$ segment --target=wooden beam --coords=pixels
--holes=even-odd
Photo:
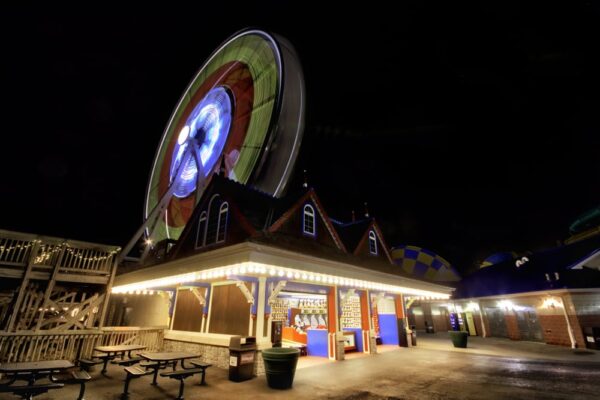
[[[246,299],[249,304],[253,304],[254,302],[254,298],[252,294],[249,290],[248,288],[243,281],[237,281],[235,284],[245,297]]]
[[[277,298],[280,291],[286,286],[287,282],[285,281],[278,281],[276,286],[274,287],[272,292],[268,300],[268,304],[271,305],[275,302]]]
[[[55,287],[57,275],[65,253],[67,245],[66,240],[62,245],[61,251],[53,270],[52,275],[47,285],[43,300],[41,305],[41,309],[36,326],[35,331],[39,330],[45,315],[45,309],[47,305],[54,287]]]
[[[194,287],[189,289],[199,302],[200,305],[203,306],[206,304],[206,299],[202,296],[198,290],[199,289]]]
[[[104,325],[106,313],[108,306],[111,292],[118,265],[118,262],[117,262],[119,254],[115,254],[115,256],[113,259],[110,277],[107,284],[105,288],[105,296],[101,307],[100,314],[99,326],[101,329]]]
[[[18,311],[21,306],[25,292],[25,288],[26,288],[29,282],[36,256],[40,246],[40,240],[34,240],[32,248],[29,257],[28,263],[22,280],[16,300],[13,306],[14,311],[11,316],[8,325],[7,330],[8,332],[12,331],[18,317],[20,313]]]
[[[58,273],[56,276],[56,281],[61,282],[85,283],[94,284],[98,284],[107,285],[109,281],[110,277],[108,276],[86,275],[67,274],[63,273]]]

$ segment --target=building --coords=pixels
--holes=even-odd
[[[200,199],[178,241],[170,248],[157,243],[151,253],[155,258],[116,277],[108,316],[110,325],[166,325],[169,329],[165,334],[166,348],[200,351],[210,360],[226,368],[230,335],[255,336],[260,348],[270,347],[273,323],[281,323],[284,345],[302,347],[309,355],[341,359],[345,351],[375,352],[377,343],[399,345],[399,331],[405,320],[404,297],[423,296],[447,300],[453,288],[411,277],[394,264],[380,228],[374,218],[346,223],[330,219],[315,191],[310,189],[281,198],[276,198],[215,174]]]
[[[582,348],[599,348],[595,341],[600,340],[600,236],[592,236],[554,248],[513,258],[509,257],[498,263],[484,267],[460,281],[451,302],[428,301],[415,301],[409,309],[409,320],[420,329],[430,324],[437,330],[461,329],[468,330],[471,335],[504,337],[516,340],[526,340]]]

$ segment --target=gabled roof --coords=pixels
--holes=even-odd
[[[371,218],[367,218],[360,220],[346,223],[332,219],[331,220],[346,248],[351,252],[354,252],[364,234],[370,225],[372,220]]]
[[[365,230],[362,237],[353,252],[356,256],[360,248],[361,248],[362,244],[368,241],[368,236],[370,231],[373,230],[375,233],[380,245],[380,250],[383,249],[384,253],[388,260],[391,265],[393,262],[389,249],[383,237],[383,235],[379,227],[374,218],[372,218],[370,223]]]
[[[346,252],[347,250],[343,242],[331,222],[331,221],[317,195],[313,188],[310,188],[307,192],[286,211],[269,227],[268,232],[273,233],[277,231],[293,214],[299,211],[300,207],[310,199],[315,205],[319,214],[336,245],[342,251]]]
[[[255,235],[262,231],[276,232],[280,226],[308,200],[314,203],[319,214],[338,249],[345,252],[346,248],[331,222],[314,189],[305,190],[291,194],[281,198],[277,198],[243,184],[238,183],[220,175],[214,175],[204,192],[203,197],[194,210],[188,223],[171,253],[171,257],[176,257],[184,243],[193,233],[193,228],[198,220],[202,211],[206,209],[206,203],[212,195],[218,193],[227,198],[230,204],[230,209],[249,236]]]
[[[344,263],[376,271],[390,274],[406,278],[431,284],[432,282],[406,273],[396,266],[386,261],[380,257],[357,257],[350,253],[343,252],[332,247],[323,245],[316,241],[312,240],[306,240],[300,237],[279,232],[262,232],[248,239],[250,242],[268,245],[282,249],[304,254],[309,254],[315,257]]]
[[[576,269],[570,269],[579,260],[586,257],[595,248],[600,248],[600,238],[594,237],[587,240],[534,253],[527,256],[528,261],[517,267],[514,260],[507,261],[481,269],[466,277],[459,283],[455,294],[456,298],[480,297],[557,289],[600,288],[600,271],[588,268]]]
[[[182,247],[195,236],[194,229],[197,225],[201,213],[206,210],[206,204],[213,194],[219,193],[228,198],[230,208],[230,212],[234,215],[239,222],[241,227],[250,235],[254,235],[257,231],[262,230],[270,214],[270,211],[276,199],[263,192],[254,189],[231,180],[218,174],[214,174],[204,192],[201,200],[196,206],[188,222],[175,246],[168,256],[171,258],[176,258]]]

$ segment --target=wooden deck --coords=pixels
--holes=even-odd
[[[0,230],[0,279],[5,283],[0,290],[0,330],[11,332],[22,330],[32,331],[45,330],[89,329],[102,326],[109,293],[116,270],[116,258],[121,248],[113,246]]]

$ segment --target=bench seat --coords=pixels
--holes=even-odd
[[[206,369],[212,366],[212,364],[204,362],[200,360],[192,360],[190,363],[194,366],[203,370],[202,371],[201,385],[205,385],[205,381]]]
[[[160,373],[161,376],[179,380],[180,382],[179,392],[178,396],[175,400],[184,400],[183,393],[184,395],[184,379],[195,374],[201,373],[204,374],[205,368],[192,368],[190,369],[186,369]]]
[[[53,375],[49,376],[51,381],[57,383],[76,384],[80,384],[80,391],[77,400],[84,400],[85,387],[85,383],[92,379],[88,372],[81,370],[74,370],[72,371]]]
[[[119,360],[114,360],[110,363],[122,366],[131,366],[138,363],[144,359],[140,357],[133,357],[131,358]]]
[[[129,366],[124,369],[127,375],[125,381],[124,390],[121,395],[121,399],[128,399],[129,395],[128,389],[131,380],[147,375],[154,373],[152,370],[146,370],[138,366]]]
[[[7,386],[0,386],[0,393],[12,393],[19,396],[23,399],[27,400],[31,400],[35,396],[48,392],[49,390],[62,388],[64,385],[60,383],[51,383],[49,384],[35,384],[31,385]]]
[[[104,361],[100,359],[78,359],[78,364],[81,370],[89,371],[93,366],[100,364],[102,364]]]

